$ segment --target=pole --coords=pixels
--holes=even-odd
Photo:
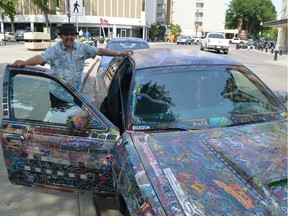
[[[4,38],[4,45],[6,45],[6,39],[5,36],[6,38],[5,33],[5,25],[4,20],[5,16],[3,12],[1,15],[1,16],[3,24],[3,28]]]
[[[76,27],[78,33],[78,16],[76,14]]]
[[[71,18],[70,11],[70,0],[66,0],[66,6],[68,21],[69,24],[70,22],[70,16]]]
[[[196,35],[197,37],[198,29],[198,22],[199,10],[197,8],[196,19],[196,26],[195,24],[196,28]]]

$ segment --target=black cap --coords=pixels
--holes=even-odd
[[[67,33],[71,33],[69,34],[73,33],[78,35],[78,33],[74,25],[72,24],[62,24],[61,28],[60,26],[60,30],[58,34],[58,35]]]

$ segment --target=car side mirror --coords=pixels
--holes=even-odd
[[[68,130],[73,130],[71,131],[85,129],[89,127],[90,123],[90,117],[88,113],[85,111],[81,110],[79,111],[78,111],[69,115],[66,120],[66,126]]]
[[[288,93],[284,91],[274,91],[274,93],[279,100],[284,104],[287,102],[288,98]]]

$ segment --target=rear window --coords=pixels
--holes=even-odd
[[[224,38],[224,35],[220,34],[212,34],[208,35],[208,38]]]
[[[111,42],[107,45],[107,49],[112,50],[118,52],[123,52],[127,50],[131,50],[148,49],[149,47],[149,46],[146,42],[136,41],[121,41],[117,42]]]

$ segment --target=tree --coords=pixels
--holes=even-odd
[[[46,27],[49,27],[50,22],[48,16],[50,14],[56,14],[56,8],[57,0],[50,0],[52,1],[46,0],[33,0],[35,6],[36,6],[43,12],[45,19]]]
[[[169,29],[170,33],[171,34],[176,36],[177,37],[181,35],[182,31],[181,26],[179,24],[175,24],[171,23],[166,27]]]
[[[17,0],[2,0],[0,3],[0,8],[2,8],[5,15],[8,16],[11,21],[11,31],[14,32],[14,24],[13,24],[15,19],[16,11],[16,6]]]
[[[152,40],[153,42],[155,37],[155,36],[159,35],[160,31],[159,24],[158,23],[154,23],[152,24],[151,25],[149,31],[150,36],[151,34]]]
[[[264,30],[261,24],[268,21],[275,20],[277,15],[275,7],[271,0],[231,0],[226,13],[226,28],[231,29],[237,28],[243,30],[248,30],[248,36],[253,38],[257,38],[260,32]],[[266,27],[264,31],[270,31]]]

